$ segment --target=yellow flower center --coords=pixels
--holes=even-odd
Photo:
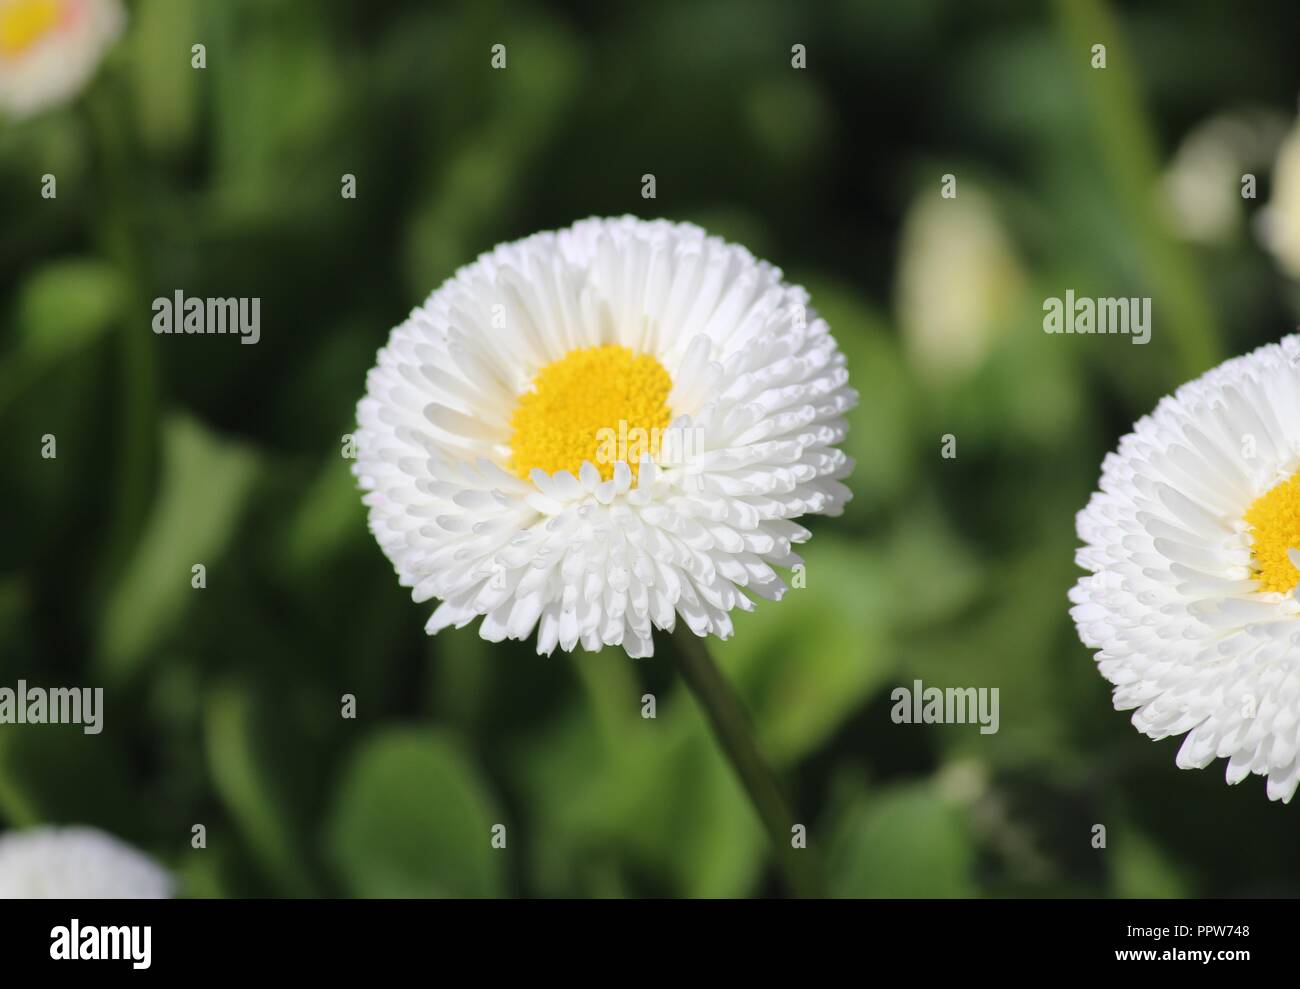
[[[617,345],[604,345],[575,350],[543,367],[520,398],[511,418],[511,470],[525,480],[534,467],[550,473],[567,469],[576,476],[584,461],[592,461],[605,481],[611,479],[616,461],[628,461],[635,476],[642,453],[657,456],[661,432],[672,420],[667,402],[672,385],[671,376],[654,357]]]
[[[1300,474],[1296,474],[1275,486],[1255,500],[1246,511],[1244,518],[1251,528],[1253,543],[1253,564],[1261,589],[1267,591],[1291,592],[1300,580],[1300,572],[1290,561],[1288,550],[1292,548],[1300,549]]]
[[[0,0],[0,53],[9,56],[20,54],[40,40],[57,26],[63,13],[63,0]]]

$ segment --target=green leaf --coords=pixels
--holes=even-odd
[[[509,70],[492,73],[486,84],[465,95],[466,100],[483,101],[467,119],[444,133],[436,184],[416,201],[406,233],[406,270],[412,290],[421,295],[461,266],[467,254],[489,245],[520,198],[531,164],[578,92],[585,59],[583,50],[560,23],[520,11],[508,50]],[[465,37],[461,52],[471,51],[474,42]]]
[[[1003,450],[1023,454],[1026,450],[1045,449],[1054,453],[1066,439],[1076,436],[1085,405],[1078,358],[1056,344],[1055,338],[1040,331],[1036,314],[1022,309],[1012,319],[1015,329],[993,347],[983,366],[945,393],[934,396],[937,423],[960,423],[958,456],[992,450]]]
[[[18,297],[16,325],[19,357],[40,366],[71,353],[95,340],[107,330],[121,311],[124,298],[124,286],[120,273],[111,265],[91,258],[54,262],[40,269],[24,283]]]
[[[769,842],[742,787],[699,712],[682,710],[687,726],[677,730],[679,735],[663,753],[659,786],[652,790],[644,786],[639,789],[640,812],[627,823],[632,827],[641,827],[645,839],[658,845],[664,868],[675,871],[680,895],[693,898],[738,897],[752,894]],[[659,806],[671,812],[657,819],[653,812]],[[679,704],[690,704],[683,690],[677,694]]]
[[[280,558],[285,574],[292,578],[307,574],[321,566],[334,552],[366,529],[366,513],[356,481],[349,469],[349,462],[337,456],[327,459],[286,526]]]
[[[327,827],[328,854],[350,895],[368,897],[492,897],[503,893],[505,860],[510,850],[492,848],[492,826],[505,821],[477,770],[448,738],[420,729],[390,728],[364,743],[343,774]],[[507,831],[508,842],[520,839]]]
[[[204,136],[211,141],[214,171],[212,206],[220,220],[237,228],[256,222],[287,223],[309,201],[319,210],[319,190],[326,185],[337,197],[339,172],[332,168],[339,129],[357,91],[356,63],[330,47],[330,24],[308,6],[299,4],[204,4],[203,29],[209,68],[200,72],[211,117]],[[189,60],[189,40],[178,53]]]
[[[190,45],[204,40],[208,35],[201,28],[196,0],[137,0],[132,16],[133,23],[128,42],[131,47],[130,68],[133,82],[132,103],[142,140],[152,149],[169,152],[183,145],[194,130],[197,89],[203,74],[192,67]]]
[[[1055,773],[1079,756],[1070,750],[1068,722],[1060,716],[1076,702],[1081,684],[1095,679],[1082,661],[1068,615],[1067,591],[1076,573],[1072,559],[1073,537],[1066,512],[1061,525],[1044,528],[1031,552],[1001,561],[996,579],[971,612],[949,626],[919,629],[905,639],[900,649],[903,675],[936,687],[997,686],[1002,714],[999,731],[985,736],[974,725],[935,725],[935,737],[951,755],[963,753],[1000,766],[1024,765],[1049,760]]]
[[[854,801],[835,825],[827,858],[827,873],[832,894],[841,897],[922,898],[954,898],[974,895],[973,871],[974,849],[968,823],[958,807],[938,796],[929,784],[911,784],[882,791],[872,798]]]
[[[846,359],[851,384],[862,397],[857,407],[848,413],[849,431],[842,448],[855,459],[855,468],[847,483],[855,495],[846,510],[848,519],[859,518],[885,506],[901,496],[917,470],[914,424],[919,417],[917,384],[899,352],[897,341],[882,317],[867,306],[855,291],[818,275],[805,278],[813,306],[827,322]]]
[[[220,899],[239,895],[228,886],[223,872],[228,866],[224,849],[210,847],[197,854],[183,855],[173,872],[177,881],[179,897],[193,899]]]
[[[129,833],[140,825],[126,796],[130,789],[126,768],[118,748],[106,741],[108,734],[86,735],[82,725],[30,725],[8,726],[0,731],[0,814],[15,828],[48,823],[85,823],[118,833]],[[112,711],[102,712],[105,732],[112,732]],[[30,686],[42,685],[32,680]]]
[[[1102,852],[1110,866],[1115,896],[1146,899],[1170,898],[1174,899],[1186,897],[1194,893],[1180,873],[1176,863],[1159,843],[1129,821],[1125,821],[1121,826],[1109,828],[1106,850]]]
[[[879,559],[861,549],[820,538],[810,542],[804,554],[806,587],[793,587],[780,602],[759,601],[756,612],[736,615],[734,637],[726,642],[710,642],[721,664],[735,677],[756,724],[764,750],[778,766],[794,762],[814,749],[888,678],[894,665],[884,647],[890,579]]]
[[[530,862],[539,892],[545,896],[625,895],[628,889],[648,889],[654,895],[694,897],[739,897],[751,894],[762,867],[767,840],[745,794],[685,688],[661,699],[656,719],[643,719],[636,715],[640,702],[636,692],[626,696],[630,724],[615,737],[601,731],[600,717],[588,698],[550,731],[528,739],[527,749],[511,760],[533,816]]]
[[[1120,231],[1141,259],[1149,294],[1166,300],[1165,334],[1169,337],[1183,379],[1200,374],[1221,360],[1223,351],[1217,319],[1204,282],[1185,246],[1173,236],[1159,197],[1152,194],[1161,177],[1157,130],[1144,105],[1139,77],[1125,37],[1109,5],[1099,0],[1065,0],[1055,5],[1062,45],[1081,51],[1089,48],[1099,38],[1106,39],[1110,59],[1106,71],[1093,71],[1082,58],[1072,64],[1071,80],[1085,95],[1089,111],[1077,130],[1091,139],[1087,147],[1096,151],[1095,163],[1111,180],[1127,229]]]
[[[204,735],[214,787],[265,871],[290,895],[309,895],[312,890],[291,808],[288,768],[276,770],[284,756],[283,746],[275,736],[275,725],[270,715],[258,707],[250,691],[228,685],[214,692],[205,708]]]
[[[185,418],[173,418],[164,426],[162,480],[153,513],[123,575],[109,597],[101,630],[100,668],[116,679],[132,674],[205,590],[192,587],[192,566],[202,564],[208,569],[208,581],[221,579],[214,567],[232,534],[255,478],[257,462],[250,450],[217,438],[196,422]]]
[[[922,495],[909,504],[882,539],[891,577],[889,591],[890,611],[898,626],[927,627],[958,615],[988,585],[985,564],[962,538],[933,495]]]

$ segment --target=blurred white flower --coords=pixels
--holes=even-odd
[[[0,114],[13,118],[23,118],[68,101],[85,85],[100,63],[106,49],[118,38],[125,24],[125,13],[120,0],[0,0]]]
[[[1300,125],[1297,125],[1284,140],[1278,154],[1272,177],[1272,197],[1261,219],[1260,235],[1264,243],[1273,253],[1280,267],[1291,277],[1300,279]]]
[[[929,192],[913,203],[903,225],[897,286],[897,307],[907,356],[922,375],[935,382],[947,383],[977,369],[1002,332],[1010,328],[1023,297],[1026,279],[990,198],[969,184],[962,185],[956,198],[946,199]]]
[[[794,520],[806,514],[839,515],[851,494],[842,482],[853,463],[837,446],[847,431],[846,413],[855,403],[843,355],[802,288],[785,283],[780,270],[692,225],[624,218],[595,219],[500,246],[459,271],[392,333],[370,375],[358,411],[356,474],[364,490],[371,530],[415,600],[442,599],[425,628],[430,634],[482,618],[479,635],[491,641],[537,637],[537,652],[622,646],[632,657],[652,654],[652,629],[672,630],[680,619],[698,636],[732,634],[732,609],[753,610],[754,598],[779,599],[787,588],[775,569],[801,562],[792,549],[811,534]]]
[[[87,827],[50,827],[0,834],[0,899],[169,899],[173,891],[173,881],[169,874],[145,855],[103,832]]]
[[[1243,213],[1242,181],[1245,175],[1267,166],[1285,134],[1287,122],[1285,116],[1272,110],[1238,109],[1208,119],[1193,129],[1180,144],[1163,177],[1163,192],[1168,213],[1175,230],[1187,239],[1208,244],[1223,240],[1241,225]]]

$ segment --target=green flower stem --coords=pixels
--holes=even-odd
[[[772,770],[758,749],[749,720],[735,692],[710,656],[705,639],[697,636],[679,622],[673,637],[674,649],[683,678],[707,716],[717,739],[740,780],[771,839],[790,891],[801,898],[822,896],[811,850],[791,847],[792,827],[798,823],[790,811]]]
[[[99,238],[101,253],[118,267],[127,286],[124,311],[118,324],[119,408],[120,413],[113,515],[105,552],[108,573],[115,576],[123,569],[147,517],[158,458],[157,381],[148,323],[149,303],[145,277],[145,254],[131,212],[134,201],[134,169],[129,139],[124,129],[126,117],[111,78],[103,80],[100,89],[89,95],[86,102],[89,125],[97,149],[100,175]]]
[[[567,655],[588,698],[603,739],[612,747],[625,743],[629,725],[638,720],[628,704],[628,699],[638,695],[637,684],[633,670],[629,664],[612,659],[613,649],[592,653],[574,650]],[[618,660],[626,659],[618,649]]]
[[[1161,210],[1159,197],[1160,157],[1153,127],[1143,103],[1135,62],[1106,0],[1056,0],[1060,34],[1081,84],[1080,89],[1089,105],[1091,129],[1101,165],[1111,181],[1120,207],[1127,219],[1147,281],[1170,315],[1159,325],[1170,337],[1178,367],[1175,382],[1197,376],[1223,359],[1215,314],[1202,277],[1192,258],[1172,233]],[[1089,55],[1092,45],[1106,43],[1109,60],[1105,69],[1091,69]]]

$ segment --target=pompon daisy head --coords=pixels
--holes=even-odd
[[[170,875],[148,857],[105,833],[86,827],[50,828],[0,834],[0,899],[162,899],[172,897],[173,885]]]
[[[1236,784],[1252,773],[1266,776],[1268,798],[1290,802],[1300,780],[1300,603],[1297,590],[1300,558],[1300,337],[1293,336],[1221,365],[1162,400],[1105,459],[1099,490],[1078,517],[1078,563],[1090,572],[1071,590],[1072,614],[1083,642],[1095,650],[1099,670],[1114,686],[1115,709],[1134,710],[1133,725],[1154,739],[1187,734],[1175,759],[1180,768],[1203,768],[1217,758],[1227,758],[1226,781]]]
[[[0,116],[23,118],[70,100],[86,83],[97,68],[107,48],[120,36],[125,23],[125,12],[120,0],[0,0]]]
[[[795,519],[808,514],[839,515],[851,494],[842,482],[852,463],[837,447],[847,429],[845,414],[855,403],[842,354],[802,288],[785,283],[780,270],[692,225],[624,218],[594,219],[499,246],[455,274],[390,334],[359,402],[354,471],[364,492],[371,530],[415,601],[441,600],[425,627],[429,633],[481,619],[480,634],[490,641],[536,637],[537,652],[622,646],[630,656],[651,656],[653,629],[670,630],[681,620],[697,635],[730,636],[733,609],[752,610],[756,599],[779,599],[787,587],[778,571],[801,561],[793,549],[810,535]]]

